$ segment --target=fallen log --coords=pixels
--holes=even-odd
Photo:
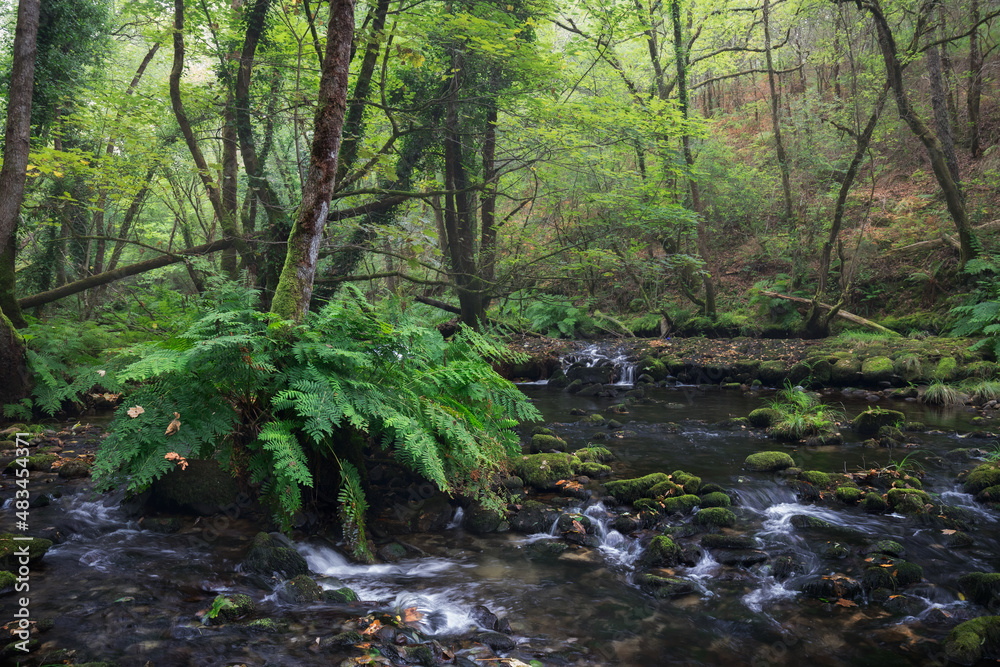
[[[957,251],[961,248],[958,243],[953,237],[946,233],[942,233],[940,238],[917,242],[890,249],[890,253],[915,251],[917,250],[935,248],[942,245],[948,245]],[[995,220],[983,224],[973,228],[973,232],[991,231],[1000,228],[1000,220]]]
[[[161,256],[124,266],[79,280],[48,291],[19,299],[18,304],[23,309],[46,304],[89,289],[158,268],[183,261],[187,258],[216,252],[234,246],[237,239],[229,238],[171,253],[164,252]]]
[[[840,317],[857,324],[868,327],[893,336],[899,336],[900,334],[874,322],[866,319],[854,314],[840,309],[836,314]],[[811,306],[814,302],[809,299],[781,294],[776,292],[765,290],[761,290],[762,294],[769,297],[782,299]],[[833,310],[834,306],[818,302],[816,304],[821,310],[828,311]]]

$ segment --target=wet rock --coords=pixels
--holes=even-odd
[[[569,454],[557,453],[550,454],[536,454],[513,459],[513,466],[516,473],[529,485],[540,490],[555,490],[557,481],[571,477],[580,463],[579,459]]]
[[[611,525],[613,529],[624,535],[627,535],[639,529],[640,525],[633,517],[625,515],[616,517],[613,521]]]
[[[702,478],[680,470],[675,470],[670,476],[672,481],[676,484],[682,487],[685,494],[697,494],[702,484]]]
[[[183,524],[182,520],[177,517],[145,517],[140,525],[145,529],[155,533],[166,534],[172,534],[177,532],[182,528]]]
[[[510,526],[506,521],[504,515],[497,510],[482,506],[477,503],[468,509],[465,514],[463,522],[464,527],[471,532],[477,534],[485,534],[509,530]]]
[[[835,497],[842,502],[852,505],[857,504],[862,498],[864,494],[858,487],[838,487],[835,492]]]
[[[888,380],[894,373],[893,360],[884,356],[876,356],[867,358],[862,364],[861,371],[863,381],[868,385],[873,386]]]
[[[760,428],[767,428],[776,424],[782,420],[782,414],[778,410],[771,408],[759,408],[750,412],[746,419],[750,425]]]
[[[851,527],[834,524],[816,517],[805,515],[795,515],[790,518],[790,524],[801,530],[814,532],[828,538],[849,540],[856,542],[865,542],[868,538],[866,534],[862,531]]]
[[[523,503],[520,510],[511,518],[511,527],[517,531],[530,534],[534,533],[547,532],[559,516],[557,511],[537,501],[530,500]]]
[[[892,540],[881,540],[863,549],[864,555],[873,554],[884,554],[898,558],[905,555],[905,549],[902,544]]]
[[[68,479],[86,477],[91,474],[91,465],[85,461],[80,459],[67,459],[58,469],[58,473],[60,477]]]
[[[836,432],[807,437],[803,444],[810,447],[837,446],[844,444],[842,433]]]
[[[216,460],[189,459],[187,469],[176,467],[153,483],[149,500],[150,506],[167,511],[189,513],[197,515],[208,516],[234,504],[240,495],[235,481],[229,473],[221,468]]]
[[[647,573],[636,575],[635,581],[639,586],[642,591],[657,598],[666,598],[677,597],[690,594],[696,591],[695,585],[690,581],[674,577],[667,577],[659,576]]]
[[[756,472],[767,472],[780,470],[794,466],[794,461],[790,455],[784,452],[770,451],[765,451],[752,454],[748,456],[744,462],[744,468],[749,471]]]
[[[613,454],[608,448],[592,445],[576,451],[573,454],[583,462],[607,463],[615,458]]]
[[[558,558],[565,552],[572,548],[564,542],[557,540],[539,540],[528,545],[525,549],[526,553],[529,558],[552,559]]]
[[[693,522],[698,525],[709,527],[727,527],[735,525],[736,521],[736,517],[734,513],[727,509],[719,507],[707,508],[699,510],[693,517]]]
[[[888,504],[882,496],[873,492],[869,492],[865,497],[863,505],[863,508],[865,512],[873,514],[879,514],[888,511]]]
[[[986,607],[992,610],[1000,608],[1000,573],[972,572],[961,576],[958,581],[958,586],[968,599],[975,603]]]
[[[244,594],[218,595],[214,600],[211,608],[208,613],[206,620],[211,624],[229,623],[252,614],[255,610],[255,605],[251,597]]]
[[[750,549],[722,549],[714,552],[714,556],[717,561],[723,565],[741,567],[749,567],[768,561],[768,554],[762,551]]]
[[[350,587],[343,587],[333,590],[325,590],[322,594],[322,598],[327,601],[337,603],[347,603],[360,601],[358,596]]]
[[[529,449],[530,453],[548,452],[553,451],[565,452],[567,448],[567,443],[561,438],[551,435],[537,434],[532,436]]]
[[[612,472],[612,467],[600,463],[592,462],[584,462],[579,465],[578,473],[592,478],[599,479],[611,476]]]
[[[610,384],[613,379],[614,368],[611,366],[596,366],[590,367],[582,365],[575,365],[570,367],[566,373],[566,378],[571,381],[579,380],[584,384]]]
[[[663,536],[656,536],[644,552],[641,558],[642,563],[647,566],[654,567],[671,567],[677,565],[681,559],[681,549],[669,537]]]
[[[724,493],[720,492],[712,492],[701,496],[700,500],[700,504],[702,508],[721,507],[729,508],[732,504],[732,501],[730,497]]]
[[[831,383],[842,386],[854,384],[861,378],[862,363],[854,358],[844,358],[837,360],[831,369],[830,376]]]
[[[979,466],[972,470],[965,478],[963,487],[965,492],[973,495],[977,495],[988,488],[1000,485],[1000,462],[991,462]]]
[[[783,555],[774,559],[771,565],[771,571],[772,575],[776,580],[781,581],[787,579],[795,573],[802,571],[803,567],[801,562],[796,558],[790,555]]]
[[[29,508],[33,509],[47,506],[51,504],[51,498],[48,494],[40,493],[35,496],[29,500]]]
[[[481,605],[476,605],[469,614],[470,618],[480,627],[492,631],[496,630],[499,622],[499,618],[485,606]]]
[[[240,628],[248,632],[256,634],[273,634],[287,632],[289,627],[287,622],[277,620],[270,618],[262,618],[253,620],[242,624]]]
[[[4,470],[8,474],[17,469],[25,468],[30,471],[47,472],[51,470],[51,466],[59,457],[55,454],[36,454],[25,458],[14,459],[7,464]]]
[[[813,471],[804,471],[798,476],[803,480],[817,487],[824,488],[830,484],[831,480],[830,475],[824,472],[812,470]]]
[[[51,540],[35,537],[28,540],[21,539],[23,535],[16,536],[10,533],[0,534],[0,570],[9,570],[16,571],[20,563],[21,556],[17,554],[27,547],[29,565],[34,565],[41,560],[52,545]]]
[[[712,493],[721,492],[725,493],[725,489],[721,486],[717,484],[713,483],[706,483],[708,484],[703,484],[699,490],[699,495],[703,497],[708,494]]]
[[[877,434],[880,428],[884,426],[888,426],[897,427],[905,422],[905,417],[902,412],[877,408],[871,408],[859,414],[851,423],[852,428],[859,434],[863,436],[869,436]]]
[[[931,499],[926,492],[915,489],[909,489],[891,488],[887,493],[887,498],[888,504],[891,510],[902,514],[915,514],[925,512],[925,505],[930,504]]]
[[[513,638],[503,633],[491,631],[477,633],[474,637],[476,641],[487,646],[496,653],[505,653],[511,651],[516,647],[517,643]]]
[[[288,579],[310,572],[305,560],[297,551],[281,544],[278,539],[268,533],[260,532],[255,537],[242,562],[243,571],[269,576],[276,572],[283,578]]]
[[[861,585],[855,580],[848,577],[814,575],[802,583],[799,589],[803,594],[810,597],[827,599],[836,598],[854,599],[861,595]]]
[[[822,551],[822,557],[831,560],[838,560],[846,558],[850,552],[848,548],[838,542],[832,542],[827,544],[825,548]]]
[[[278,597],[285,602],[297,604],[302,604],[316,601],[323,598],[323,590],[313,579],[306,575],[299,575],[282,583],[277,592]]]
[[[662,500],[662,507],[664,512],[670,514],[685,514],[690,513],[693,509],[701,504],[701,499],[697,496],[688,494],[675,497],[669,497]]]
[[[757,546],[756,540],[749,536],[740,535],[711,533],[702,535],[700,542],[703,547],[711,549],[752,549]]]
[[[647,475],[643,477],[623,480],[610,481],[605,484],[605,488],[608,494],[612,496],[620,503],[629,504],[640,498],[647,496],[648,491],[657,484],[669,480],[668,476],[663,472]]]
[[[944,643],[945,655],[952,661],[965,665],[972,665],[984,657],[991,658],[1000,655],[1000,616],[983,616],[962,623],[954,628],[949,634]]]
[[[382,560],[389,563],[395,562],[404,558],[407,556],[407,551],[405,547],[397,542],[391,542],[380,547],[377,551],[377,556]]]

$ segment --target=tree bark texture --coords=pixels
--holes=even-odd
[[[952,125],[947,103],[941,55],[939,44],[929,48],[926,54],[931,92],[931,100],[936,132],[942,147],[948,168],[957,187],[961,190],[961,182],[952,133]]]
[[[23,198],[28,163],[33,82],[36,57],[40,7],[40,0],[19,0],[12,56],[12,66],[8,99],[3,165],[0,169],[0,249],[17,246],[12,244]],[[0,404],[17,401],[26,396],[31,389],[26,360],[26,351],[23,339],[16,331],[10,319],[0,310]],[[13,275],[8,288],[13,289]]]
[[[286,258],[272,303],[272,312],[286,319],[300,321],[308,311],[311,298],[320,244],[336,182],[337,169],[347,104],[348,74],[354,28],[354,0],[331,0],[326,49],[322,70],[308,174],[302,192],[302,201],[289,237]]]
[[[969,142],[970,152],[973,158],[980,158],[982,153],[980,143],[980,104],[982,89],[982,74],[983,62],[979,42],[978,25],[980,18],[979,5],[978,0],[970,0],[970,20],[972,28],[969,38],[969,69],[967,81],[967,102]]]
[[[794,218],[790,182],[790,176],[787,157],[781,135],[780,114],[780,101],[777,89],[775,70],[773,65],[770,26],[770,0],[764,0],[762,13],[764,36],[764,45],[771,101],[771,111],[773,130],[776,146],[776,150],[781,176],[786,222],[792,225]]]

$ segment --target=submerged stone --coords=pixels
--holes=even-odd
[[[726,534],[710,533],[702,536],[700,542],[702,547],[713,549],[752,549],[756,546],[756,542],[752,537],[741,535],[730,535]]]
[[[674,577],[664,577],[645,573],[636,576],[635,581],[639,585],[640,589],[656,598],[665,598],[676,597],[693,593],[697,590],[692,582],[682,579]]]
[[[215,613],[214,617],[207,617],[208,624],[213,624],[228,623],[249,615],[255,611],[255,605],[252,599],[248,595],[242,594],[230,595],[218,595],[213,602],[212,609]],[[208,612],[211,616],[212,611]]]
[[[328,601],[338,603],[347,603],[360,601],[358,596],[350,587],[342,587],[338,589],[323,591],[322,598]]]

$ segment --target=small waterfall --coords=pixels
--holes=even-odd
[[[576,507],[566,510],[571,514],[581,514],[589,519],[594,529],[594,534],[600,541],[598,548],[609,560],[622,566],[630,569],[641,554],[642,550],[637,540],[630,539],[611,527],[614,517],[602,503],[598,502],[586,508]],[[550,529],[549,537],[559,537],[558,518]]]
[[[450,530],[458,528],[462,525],[462,523],[464,516],[464,511],[462,507],[458,507],[452,519],[446,527],[446,529]]]
[[[617,386],[633,386],[636,378],[636,366],[634,361],[630,360],[627,354],[619,349],[603,349],[598,343],[564,356],[561,361],[564,372],[574,365],[582,365],[587,367],[608,366],[613,366],[612,385]]]

